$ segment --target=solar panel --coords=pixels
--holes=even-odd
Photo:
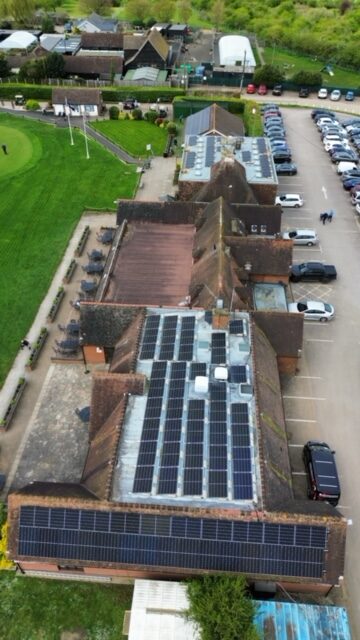
[[[211,364],[226,364],[226,336],[225,332],[212,333],[211,338]]]
[[[183,491],[184,495],[202,495],[203,471],[203,450],[204,430],[205,400],[189,400],[188,407],[187,432],[186,439],[184,469],[184,480]]]
[[[238,365],[234,366],[231,366],[229,370],[229,382],[234,383],[243,383],[247,381],[247,373],[246,366],[242,365]]]
[[[20,512],[19,540],[17,552],[18,556],[98,562],[102,564],[139,565],[150,567],[168,567],[224,571],[290,577],[321,578],[326,567],[327,530],[325,526],[300,525],[198,518],[138,513],[72,509],[47,507],[41,515],[37,506],[22,506]]]
[[[192,360],[193,354],[194,339],[195,327],[195,319],[194,315],[189,317],[183,317],[181,323],[180,341],[179,348],[178,359],[188,361]]]
[[[195,152],[187,152],[185,158],[185,168],[192,168],[195,166],[196,154]]]
[[[176,332],[178,316],[165,316],[163,323],[160,348],[159,357],[160,360],[172,360],[174,355]]]
[[[156,345],[160,320],[160,315],[153,315],[146,318],[145,326],[141,351],[140,354],[140,359],[153,359],[155,354]]]
[[[235,403],[231,405],[231,422],[232,444],[233,485],[233,497],[237,500],[249,500],[253,498],[252,474],[251,465],[251,458],[250,437],[248,419],[248,403]]]
[[[207,372],[207,367],[206,363],[191,363],[190,368],[190,380],[194,380],[198,376],[206,376]]]
[[[212,323],[212,312],[211,310],[209,311],[205,311],[204,317],[205,321],[206,322],[211,325]]]
[[[242,152],[242,161],[245,162],[251,162],[251,152],[247,150]]]
[[[229,323],[229,332],[231,335],[236,334],[244,335],[244,322],[241,318],[237,320],[231,320]]]
[[[269,160],[267,156],[266,155],[262,155],[261,157],[260,155],[260,165],[263,177],[271,177],[271,172]]]
[[[264,138],[258,138],[257,140],[257,144],[259,153],[266,153],[266,144]]]
[[[196,145],[197,141],[197,135],[190,135],[188,138],[188,144],[189,146],[193,146]]]
[[[227,497],[227,405],[226,401],[227,391],[227,386],[225,382],[211,383],[209,387],[210,404],[209,415],[209,441],[210,445],[209,462],[208,495],[215,498]]]

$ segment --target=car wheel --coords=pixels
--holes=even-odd
[[[300,205],[298,204],[293,205],[296,207],[294,208],[299,208]]]
[[[310,247],[314,245],[313,244],[312,242],[308,242],[307,245],[308,246]]]
[[[320,318],[320,322],[324,322],[323,323],[328,321],[329,320],[325,317],[321,317],[323,318]]]

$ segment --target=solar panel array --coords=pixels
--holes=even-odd
[[[151,315],[146,318],[145,326],[144,330],[142,346],[140,354],[140,359],[153,359],[155,355],[156,343],[157,341],[160,322],[160,315]]]
[[[231,320],[229,323],[229,331],[230,335],[234,335],[238,334],[243,335],[244,333],[244,322],[241,318],[236,320]]]
[[[186,442],[184,468],[184,478],[183,495],[202,495],[203,489],[203,477],[204,433],[205,400],[189,400],[188,408],[186,438]]]
[[[251,152],[247,150],[246,150],[242,152],[242,161],[245,162],[250,162],[252,158]]]
[[[174,356],[176,333],[178,316],[169,315],[164,317],[163,323],[161,340],[159,356],[159,360],[172,360]]]
[[[170,567],[293,577],[322,578],[326,566],[327,530],[325,526],[320,526],[197,518],[183,516],[155,515],[149,513],[117,512],[56,507],[22,506],[20,512],[19,537],[17,555],[52,559],[56,561],[71,560],[84,562],[88,561],[126,565],[140,565],[148,567]]]
[[[207,167],[212,166],[215,160],[215,137],[209,135],[206,139],[206,145],[205,162],[205,166]]]
[[[227,497],[228,493],[227,462],[227,386],[225,382],[220,382],[210,384],[210,402],[209,425],[209,440],[210,444],[209,465],[208,495],[212,498],[216,498]]]
[[[227,359],[226,356],[226,336],[225,332],[220,332],[216,333],[212,333],[211,338],[211,364],[226,364]]]
[[[250,434],[248,408],[247,403],[235,403],[231,405],[231,424],[232,446],[233,482],[234,499],[250,499],[253,497],[251,463]]]
[[[266,153],[266,144],[264,139],[262,138],[258,138],[257,141],[257,145],[259,153]]]
[[[186,154],[185,163],[185,168],[191,169],[189,168],[194,168],[196,159],[196,154],[197,153],[188,151]]]
[[[193,316],[188,317],[184,316],[181,321],[181,325],[180,340],[178,358],[180,360],[191,361],[193,357],[193,352],[195,329],[195,317]]]
[[[263,177],[271,177],[272,173],[271,174],[271,169],[269,161],[269,159],[266,155],[262,155],[261,157],[260,155],[260,164]]]

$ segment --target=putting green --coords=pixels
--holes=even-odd
[[[30,139],[27,135],[18,129],[12,128],[13,127],[0,126],[0,175],[1,177],[16,173],[25,168],[31,161],[34,151],[34,141]],[[7,147],[8,155],[5,155],[1,147],[5,143]]]

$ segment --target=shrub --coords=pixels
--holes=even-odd
[[[128,112],[126,112],[124,116],[124,120],[130,120],[130,116]]]
[[[118,107],[116,106],[111,106],[109,109],[109,116],[111,120],[118,120],[120,111]]]
[[[141,120],[143,119],[143,115],[141,109],[139,108],[134,108],[132,112],[132,118],[135,120]]]
[[[36,111],[40,109],[40,105],[37,101],[33,99],[30,99],[26,101],[26,110],[32,111]]]
[[[167,125],[167,130],[170,135],[177,135],[177,128],[176,123],[172,122],[169,122]]]
[[[320,72],[300,71],[291,78],[291,81],[298,85],[318,86],[322,86],[322,76]]]
[[[155,122],[157,118],[158,117],[156,112],[154,111],[147,111],[144,115],[145,120],[146,120],[151,123],[155,123]]]
[[[254,74],[253,79],[255,84],[259,84],[263,83],[270,86],[283,82],[285,78],[283,71],[277,66],[266,64],[256,70]]]

